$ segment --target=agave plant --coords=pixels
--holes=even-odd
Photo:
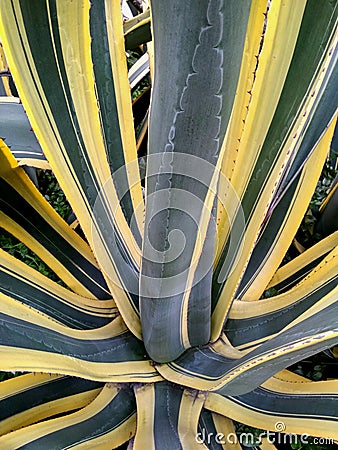
[[[3,104],[14,103],[18,113],[3,114],[0,166],[0,225],[34,251],[66,284],[65,288],[1,250],[0,255],[0,370],[30,372],[0,384],[0,449],[112,449],[129,441],[128,449],[226,449],[237,421],[265,430],[337,439],[338,385],[336,380],[314,382],[286,370],[290,365],[338,344],[337,231],[286,263],[284,259],[308,207],[329,150],[336,119],[337,97],[337,0],[296,0],[150,0],[150,10],[123,24],[119,0],[2,0],[0,7],[1,39],[9,69],[20,97],[20,105],[8,96]],[[152,86],[149,116],[146,179],[141,181],[125,50],[149,39],[148,48]],[[81,226],[81,236],[62,219],[42,195],[21,166],[51,167]],[[14,148],[19,137],[31,133],[22,116],[24,108],[37,140],[21,139],[22,150]],[[271,441],[262,440],[262,446],[272,446]]]

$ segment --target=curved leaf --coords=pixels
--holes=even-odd
[[[206,390],[218,390],[227,395],[237,395],[248,392],[256,388],[270,377],[287,366],[332,346],[337,342],[338,332],[336,316],[338,306],[336,301],[338,289],[336,286],[332,291],[269,340],[251,350],[241,352],[229,345],[226,337],[222,337],[215,343],[203,348],[189,350],[175,361],[166,365],[156,365],[158,372],[167,380],[197,389]]]
[[[215,231],[213,206],[221,159],[219,155],[228,124],[235,95],[250,6],[250,2],[197,1],[182,1],[171,1],[164,10],[160,1],[152,1],[153,30],[155,47],[155,73],[149,122],[149,152],[147,163],[146,209],[141,280],[141,317],[144,342],[148,352],[155,361],[171,361],[189,347],[208,342],[210,334],[210,293]],[[184,52],[179,52],[179,44],[184,38],[185,44]],[[168,322],[167,317],[175,317],[175,323]],[[208,112],[202,117],[200,113],[203,107]],[[189,40],[184,37],[189,26]],[[231,66],[224,63],[232,60]],[[190,60],[186,54],[192,55]]]
[[[125,22],[124,25],[125,45],[126,49],[132,49],[136,48],[140,45],[152,40],[150,21],[150,10],[146,10],[146,11]]]
[[[130,84],[131,89],[133,89],[145,76],[149,74],[149,57],[147,53],[143,54],[138,60],[131,68],[128,73],[128,76]]]
[[[303,15],[299,12],[295,13],[293,2],[272,2],[267,19],[267,26],[260,56],[262,67],[258,61],[255,85],[252,90],[252,96],[244,129],[240,144],[241,149],[236,160],[236,171],[230,180],[240,198],[246,224],[238,258],[231,260],[229,265],[223,268],[223,263],[227,256],[228,246],[227,239],[231,238],[231,231],[225,235],[225,243],[213,276],[212,331],[211,339],[215,340],[220,334],[222,327],[236,294],[237,287],[249,260],[258,236],[264,223],[269,206],[273,204],[279,183],[287,172],[288,165],[296,156],[299,150],[309,153],[318,141],[329,121],[334,116],[337,103],[335,99],[336,94],[335,83],[337,72],[335,61],[337,57],[337,49],[334,49],[336,20],[338,11],[337,2],[326,1],[318,10],[318,2],[307,2]],[[275,82],[268,82],[269,77],[276,75],[279,83],[272,100],[270,91],[266,89],[267,82],[270,89],[275,89]],[[270,67],[270,58],[275,52],[280,56],[272,59],[278,65]],[[275,34],[279,28],[291,30],[292,32]],[[304,8],[304,2],[297,2],[297,8]],[[275,73],[283,66],[283,73]],[[279,68],[279,57],[284,61]],[[271,17],[272,12],[280,11]],[[283,51],[286,45],[288,52]],[[233,228],[238,224],[234,221]]]
[[[336,439],[338,436],[335,424],[337,420],[337,402],[338,388],[336,379],[332,381],[312,382],[296,375],[285,372],[281,372],[260,387],[247,394],[236,396],[226,396],[216,393],[211,393],[206,400],[205,407],[238,421],[243,421],[252,426],[277,432],[276,424],[282,423],[285,432],[300,434],[308,433],[308,435]]]
[[[321,240],[317,243],[286,264],[279,268],[274,275],[266,289],[274,288],[281,293],[286,289],[302,279],[306,275],[317,265],[323,260],[326,255],[338,245],[338,232],[336,232],[326,238]]]
[[[157,381],[161,378],[150,364],[142,344],[128,331],[119,317],[106,326],[92,330],[75,330],[60,324],[50,318],[19,303],[0,293],[1,300],[0,315],[0,352],[3,370],[36,371],[55,373],[79,376],[98,381]]]
[[[10,148],[12,153],[20,163],[22,165],[27,165],[42,168],[49,168],[48,163],[36,138],[31,128],[23,107],[19,102],[19,99],[6,97],[0,97],[0,135],[2,139],[5,139],[6,145]]]
[[[62,414],[84,407],[95,399],[102,389],[101,383],[72,377],[46,374],[27,374],[0,383],[0,435],[6,434],[20,428],[28,426],[55,415]]]
[[[0,445],[5,448],[44,450],[49,447],[58,450],[69,448],[86,448],[90,447],[100,449],[116,447],[122,444],[135,433],[135,399],[132,390],[125,388],[120,389],[114,385],[106,385],[98,396],[86,407],[79,411],[69,415],[30,426],[4,436],[0,438]]]
[[[145,448],[151,450],[192,449],[209,448],[201,444],[196,440],[198,420],[205,399],[204,394],[196,392],[191,392],[165,382],[161,382],[150,385],[136,386],[135,389],[138,413],[137,422],[137,429],[133,447],[136,450],[142,450]]]
[[[123,200],[116,190],[108,161],[112,143],[111,129],[106,122],[108,110],[98,108],[98,98],[109,90],[109,96],[114,89],[116,100],[117,116],[113,114],[110,118],[121,130],[122,148],[115,150],[124,153],[128,167],[127,186],[122,186],[123,196],[128,202],[128,191],[143,203],[136,154],[136,145],[131,123],[131,103],[128,85],[126,62],[115,57],[124,45],[122,21],[119,4],[115,2],[97,3],[91,13],[89,2],[58,1],[54,3],[39,0],[37,4],[16,2],[5,2],[0,11],[1,26],[8,59],[22,102],[42,148],[94,252],[111,291],[128,326],[137,336],[141,335],[138,307],[138,269],[140,261],[139,247],[131,229],[122,207]],[[95,58],[111,54],[112,64],[107,86],[105,82],[107,75],[105,71],[98,82],[97,92],[92,56],[95,52]],[[93,38],[93,48],[91,44],[91,27],[95,28],[94,14],[103,14],[110,33],[103,26]],[[118,174],[123,178],[125,167]],[[133,230],[137,233],[137,219]],[[105,48],[108,39],[109,50]],[[136,219],[143,214],[135,214]]]
[[[0,208],[1,226],[11,233],[38,255],[68,286],[81,295],[89,297],[96,297],[106,299],[111,297],[106,284],[89,247],[61,218],[40,193],[23,170],[18,164],[6,145],[0,139]]]
[[[265,223],[255,244],[255,247],[251,256],[247,267],[237,291],[236,296],[240,298],[255,300],[260,298],[273,275],[282,261],[283,256],[288,250],[306,212],[321,172],[330,147],[335,125],[335,120],[332,120],[330,125],[306,162],[303,169],[287,189],[287,192],[283,191],[282,197],[269,213]]]
[[[71,328],[82,329],[98,328],[107,324],[119,314],[114,302],[106,300],[102,301],[88,299],[73,293],[67,289],[50,280],[25,264],[0,249],[0,292],[20,302],[40,311],[61,323]]]

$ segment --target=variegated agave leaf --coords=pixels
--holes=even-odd
[[[280,265],[305,215],[329,150],[337,116],[337,0],[286,0],[160,0],[142,1],[143,13],[123,23],[120,0],[2,0],[0,7],[0,71],[4,74],[0,86],[0,226],[21,241],[49,266],[68,288],[62,286],[0,250],[0,370],[30,372],[0,384],[0,449],[113,449],[125,443],[128,449],[145,450],[241,448],[241,442],[226,439],[236,435],[236,421],[259,429],[337,439],[338,380],[311,381],[286,370],[290,365],[338,344],[337,232],[332,233],[288,263]],[[28,164],[53,171],[82,228],[81,236],[57,214],[20,166]],[[130,93],[148,73],[151,80],[150,110],[142,105],[140,118]],[[128,73],[126,51],[139,47],[141,57]],[[257,447],[275,448],[263,433]],[[12,76],[21,99],[14,98],[8,76]],[[321,209],[329,208],[335,188]],[[262,298],[267,289],[275,296]],[[142,152],[148,135],[147,153]]]

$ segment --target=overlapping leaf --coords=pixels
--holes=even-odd
[[[62,221],[40,195],[11,155],[5,143],[1,142],[1,224],[43,258],[75,292],[68,291],[0,251],[0,369],[49,372],[55,375],[25,375],[0,386],[0,411],[5,412],[0,448],[113,448],[132,438],[128,449],[229,448],[215,440],[217,433],[234,434],[233,420],[273,431],[281,419],[287,432],[337,438],[337,381],[312,382],[282,370],[291,364],[337,344],[337,239],[336,232],[286,265],[278,268],[300,223],[318,179],[332,136],[337,104],[337,1],[193,0],[151,1],[151,10],[123,24],[119,1],[55,0],[20,1],[4,0],[0,7],[1,36],[19,94],[38,139],[85,233],[89,246]],[[149,63],[153,85],[150,111],[145,218],[133,124],[132,107],[124,49],[150,40],[150,16],[153,22],[154,52],[149,44]],[[279,291],[273,298],[260,299],[266,288]],[[139,144],[146,134],[146,118],[139,131]],[[211,433],[210,441],[198,441],[201,431]],[[275,448],[264,439],[260,448]]]
[[[152,2],[153,28],[155,47],[155,76],[149,123],[149,151],[147,163],[146,211],[141,280],[141,313],[144,342],[150,355],[157,361],[167,361],[179,356],[186,348],[208,342],[210,335],[210,295],[215,227],[212,218],[216,184],[218,179],[219,155],[227,127],[235,95],[249,12],[250,3],[213,1],[209,2],[200,0],[196,8],[196,2],[171,2],[164,11],[160,2]],[[187,25],[191,31],[182,53],[178,45],[184,38]],[[168,317],[175,317],[174,322],[168,322]],[[202,108],[207,112],[203,115],[199,114]],[[231,66],[225,63],[231,60]],[[235,22],[236,28],[230,25]]]
[[[1,8],[1,25],[4,35],[3,39],[13,76],[30,121],[47,158],[80,223],[105,275],[109,286],[122,314],[134,333],[141,336],[137,309],[138,278],[140,233],[143,202],[136,158],[136,148],[132,120],[126,62],[122,51],[124,44],[122,21],[118,2],[100,2],[91,8],[89,2],[51,2],[42,0],[37,4],[6,1]],[[119,184],[114,183],[111,176],[119,167]],[[132,232],[128,224],[134,211],[136,218]],[[126,169],[125,164],[135,161]],[[98,100],[102,103],[99,109]]]

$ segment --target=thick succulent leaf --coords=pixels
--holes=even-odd
[[[338,244],[338,232],[336,232],[321,240],[292,260],[279,268],[274,275],[266,289],[274,288],[277,292],[281,293],[291,287],[302,279],[328,255]]]
[[[126,36],[129,32],[131,30],[139,24],[143,23],[144,21],[148,21],[149,18],[150,20],[150,8],[149,10],[148,8],[143,10],[143,12],[123,22],[123,31]]]
[[[285,294],[257,302],[233,300],[251,284],[251,267],[257,263],[251,252],[272,221],[270,213],[286,207],[288,215],[279,241],[273,239],[275,259],[262,250],[260,272],[271,266],[249,296],[256,300],[270,280],[302,214],[294,197],[310,197],[305,177],[311,177],[313,186],[325,151],[313,152],[336,107],[334,62],[337,55],[330,49],[337,13],[337,1],[324,0],[322,10],[315,0],[283,1],[193,0],[164,2],[153,0],[156,75],[152,102],[146,197],[146,212],[141,281],[141,329],[138,307],[138,286],[144,206],[141,191],[124,54],[120,1],[57,0],[5,1],[0,10],[0,24],[15,79],[39,139],[71,203],[108,282],[109,289],[123,315],[110,322],[115,303],[86,300],[83,295],[102,298],[80,281],[76,296],[0,253],[0,360],[4,370],[33,370],[69,375],[55,375],[47,382],[26,377],[0,388],[0,411],[10,403],[13,424],[27,426],[0,438],[0,448],[31,449],[93,448],[110,450],[136,435],[128,449],[165,449],[230,448],[213,440],[203,445],[197,439],[200,429],[227,434],[235,432],[232,419],[275,431],[277,422],[285,419],[286,431],[338,438],[336,430],[338,382],[312,383],[286,372],[275,374],[286,366],[338,343],[337,314],[337,243],[332,239],[312,250],[310,261],[299,260],[281,273],[283,283],[301,275],[303,281]],[[219,188],[218,197],[226,197],[216,216],[218,175],[220,170],[231,178],[243,204],[232,225],[224,216],[233,200],[225,187]],[[226,260],[233,234],[230,226],[241,224],[241,213],[247,222],[242,246],[233,260]],[[31,189],[13,188],[6,174],[2,177],[25,205],[32,199],[39,220],[49,216]],[[0,217],[8,229],[27,241],[33,236],[6,211]],[[81,411],[27,427],[32,422],[69,411],[72,406]],[[210,299],[213,259],[216,252],[215,289]],[[101,391],[101,382],[133,383],[134,390],[108,383]],[[216,221],[218,225],[219,249],[214,248]],[[50,396],[38,399],[36,392],[45,389]],[[59,235],[68,235],[55,218]],[[154,366],[145,349],[155,361],[172,361]],[[30,186],[20,174],[18,186]],[[266,24],[262,13],[271,2]],[[183,242],[177,227],[181,227],[188,242]],[[318,167],[305,163],[309,155]],[[84,377],[94,381],[77,380],[70,376]],[[143,334],[146,346],[136,338]],[[172,276],[185,271],[178,281]],[[170,250],[179,250],[171,260]],[[33,405],[24,398],[34,396]],[[37,236],[33,246],[39,249]],[[99,285],[107,293],[105,282]]]
[[[0,313],[0,345],[1,364],[3,370],[29,371],[37,371],[78,376],[99,381],[114,381],[118,382],[135,381],[157,381],[161,378],[150,364],[141,341],[137,340],[126,328],[122,320],[117,318],[109,324],[101,328],[92,330],[75,330],[58,323],[49,317],[31,309],[0,293],[1,302]]]
[[[40,193],[26,174],[24,170],[18,164],[6,145],[0,139],[0,210],[1,226],[25,244],[34,252],[73,290],[77,293],[84,296],[104,299],[111,298],[106,283],[88,246],[61,218]]]
[[[149,57],[147,53],[143,54],[138,60],[131,68],[128,73],[128,76],[130,84],[131,89],[135,88],[135,87],[143,78],[149,74]]]
[[[164,382],[137,386],[135,388],[137,407],[137,429],[135,439],[133,445],[133,450],[142,450],[146,448],[150,450],[170,450],[175,449],[179,450],[187,449],[196,450],[202,448],[207,449],[208,447],[202,445],[196,440],[198,421],[205,398],[204,394],[193,391],[185,390],[180,387]]]
[[[96,4],[92,4],[90,10],[90,18],[91,48],[96,90],[100,107],[100,119],[103,129],[103,136],[111,172],[113,175],[118,170],[118,175],[115,186],[124,213],[129,223],[135,213],[136,219],[133,230],[135,236],[140,246],[143,212],[143,203],[138,170],[135,138],[134,133],[131,101],[129,93],[130,76],[127,72],[127,64],[124,55],[124,46],[122,30],[122,25],[117,2],[102,1]]]
[[[130,329],[137,335],[141,335],[140,325],[137,308],[139,249],[137,242],[143,209],[143,202],[139,177],[126,63],[124,53],[124,41],[120,2],[96,2],[90,9],[90,2],[83,0],[79,2],[65,1],[48,2],[40,0],[34,6],[31,2],[5,1],[1,8],[0,15],[3,44],[20,97],[41,146],[62,188],[65,193],[105,275],[111,291]],[[120,169],[116,175],[115,182],[120,184],[118,193],[111,177],[112,151]],[[136,212],[132,231],[129,226],[133,207]],[[97,68],[109,60],[103,71],[98,72]],[[128,172],[121,161],[128,163]],[[116,128],[120,134],[114,135]],[[102,25],[97,25],[102,18]],[[98,99],[102,105],[98,107]]]
[[[265,29],[267,2],[264,0],[253,0],[251,3],[250,15],[248,20],[247,35],[244,46],[241,66],[236,95],[234,103],[227,136],[223,144],[224,148],[224,152],[221,170],[223,175],[230,180],[233,173],[238,151],[238,147],[245,122],[246,116],[250,102],[251,95],[251,91],[256,75],[256,71],[262,39],[262,35]],[[219,201],[217,207],[217,228],[219,245],[218,246],[216,256],[216,262],[219,259],[225,237],[224,235],[227,224],[228,205],[227,196],[219,194]]]
[[[79,411],[66,416],[46,421],[11,433],[0,438],[0,444],[2,448],[9,448],[33,450],[41,450],[52,449],[56,450],[69,449],[82,449],[89,448],[102,449],[115,448],[127,441],[135,433],[136,417],[136,407],[134,393],[129,387],[121,388],[115,385],[110,384],[105,386],[96,398],[87,406]]]
[[[242,278],[236,294],[237,298],[242,298],[250,300],[254,300],[259,299],[266,288],[268,283],[278,268],[284,256],[288,250],[306,212],[321,173],[322,168],[327,157],[330,147],[335,125],[335,121],[333,120],[314,150],[306,162],[303,169],[288,187],[287,192],[283,191],[282,197],[269,213],[265,223],[264,223],[245,272]]]
[[[31,127],[26,114],[19,98],[11,96],[0,97],[0,137],[4,140],[14,156],[19,161],[20,165],[25,165],[45,169],[49,169],[50,167]],[[128,78],[132,90],[145,76],[149,74],[149,63],[148,56],[145,54],[131,69],[128,73]],[[113,170],[116,165],[116,152],[114,153],[115,158],[111,158]],[[4,57],[3,51],[1,46],[0,54]],[[98,75],[101,75],[99,70],[101,65],[98,68]],[[120,130],[113,130],[116,134]],[[122,157],[122,166],[125,160]],[[147,13],[149,22],[149,10]],[[108,113],[112,114],[110,108]],[[101,99],[105,99],[104,94]]]
[[[156,365],[158,372],[170,381],[197,389],[206,390],[213,390],[222,389],[223,395],[239,395],[253,390],[270,377],[287,366],[336,344],[338,340],[338,332],[336,316],[338,308],[337,300],[338,290],[336,286],[332,291],[269,340],[249,351],[240,351],[231,346],[225,336],[221,337],[216,343],[200,348],[190,349],[174,362],[163,365]]]
[[[47,374],[26,374],[0,383],[0,435],[6,434],[17,429],[28,426],[55,415],[62,414],[82,408],[91,403],[100,392],[103,386],[102,383],[82,379],[73,377]]]
[[[221,163],[220,151],[227,127],[235,94],[250,6],[250,2],[197,1],[185,1],[171,1],[164,9],[159,1],[152,2],[153,29],[155,50],[155,73],[149,123],[149,153],[147,162],[146,211],[141,280],[141,314],[143,337],[148,352],[156,361],[170,361],[191,346],[206,343],[210,335],[210,289],[215,227],[213,210],[216,184]],[[175,322],[168,321],[168,317],[175,317]],[[189,40],[185,33],[189,27]],[[180,44],[184,41],[184,52]],[[202,108],[206,113],[201,116]],[[231,65],[225,63],[231,60]]]
[[[263,142],[277,106],[293,53],[305,5],[304,1],[297,2],[297,10],[291,3],[278,0],[271,3],[270,8],[266,11],[266,4],[256,1],[252,8],[247,38],[248,52],[242,63],[241,76],[239,82],[240,94],[236,99],[234,106],[226,148],[226,152],[224,156],[223,170],[231,181],[238,195],[242,198],[260,152],[260,148]],[[219,235],[220,240],[219,245],[221,251],[226,241],[228,228],[226,215],[222,216],[218,224],[219,228],[224,228]]]
[[[18,98],[8,97],[0,97],[0,137],[5,140],[7,146],[10,147],[12,153],[21,165],[26,165],[43,168],[50,168],[40,146],[31,128],[23,107]]]
[[[273,201],[280,181],[287,168],[306,142],[308,155],[316,144],[335,113],[336,106],[334,80],[336,76],[335,62],[337,50],[333,48],[338,3],[327,1],[322,6],[315,2],[297,2],[297,8],[305,8],[303,16],[301,11],[295,12],[294,3],[288,2],[272,2],[267,18],[267,25],[255,75],[255,83],[251,91],[251,98],[240,144],[238,155],[231,182],[241,201],[241,212],[244,216],[246,223],[238,258],[234,258],[229,264],[224,266],[223,262],[227,260],[228,242],[231,237],[229,226],[224,229],[224,244],[221,256],[214,272],[213,291],[212,339],[216,339],[219,335],[237,289],[239,281],[248,262],[269,208]],[[271,76],[278,80],[278,90],[274,81],[269,82]],[[269,92],[268,85],[275,92]],[[233,227],[238,226],[235,219]]]
[[[140,45],[152,40],[151,32],[150,19],[150,9],[144,12],[125,22],[123,27],[125,39],[125,45],[126,49],[132,49],[136,48]]]
[[[241,350],[246,350],[261,344],[276,334],[292,320],[296,318],[319,300],[328,292],[337,285],[338,277],[336,277],[324,287],[310,292],[300,297],[298,294],[294,301],[288,296],[276,298],[271,305],[264,301],[260,308],[253,308],[245,302],[244,304],[235,303],[234,310],[229,316],[230,317],[224,328],[224,332],[232,345]],[[280,305],[277,304],[278,299],[282,301]],[[246,313],[242,310],[246,307]]]
[[[107,324],[119,314],[114,302],[108,300],[102,301],[89,299],[80,296],[57,284],[30,267],[0,249],[0,292],[18,301],[44,313],[59,322],[71,328],[80,329],[85,329],[98,328]]]
[[[338,405],[337,399],[338,393],[338,384],[336,380],[313,382],[294,374],[284,371],[279,373],[261,386],[247,394],[236,396],[227,396],[220,393],[210,393],[205,403],[206,408],[229,417],[237,421],[246,423],[251,426],[276,432],[281,431],[298,434],[307,433],[308,435],[334,439],[338,438],[336,423],[337,423]]]
[[[224,331],[227,337],[233,345],[242,349],[256,345],[274,335],[318,302],[326,295],[333,291],[336,287],[338,282],[337,265],[336,260],[338,251],[338,247],[336,247],[315,266],[306,277],[301,280],[296,286],[286,292],[258,302],[242,301],[235,301],[232,306],[229,317],[224,327]]]

